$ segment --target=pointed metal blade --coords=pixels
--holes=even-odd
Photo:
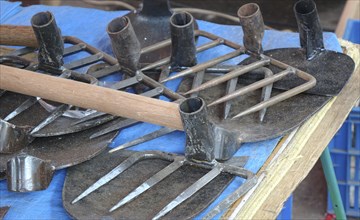
[[[99,112],[95,112],[93,113],[88,115],[78,120],[71,124],[72,125],[76,125],[82,123],[86,121],[88,121],[92,119],[94,119],[101,116],[105,115],[107,113]]]
[[[271,96],[273,85],[274,84],[269,84],[268,86],[264,87],[263,87],[262,91],[261,98],[260,102],[263,102],[269,100]],[[260,122],[263,122],[267,109],[268,108],[264,108],[259,111],[259,118]],[[272,77],[273,73],[270,69],[263,67],[265,76],[264,78]]]
[[[234,78],[227,82],[226,95],[233,93],[236,89],[236,86],[238,81],[238,77],[237,77],[235,78]],[[231,109],[231,105],[232,105],[230,101],[226,101],[228,102],[225,102],[224,111],[224,119],[226,119],[227,118],[229,114]]]
[[[138,123],[140,122],[132,119],[125,119],[105,129],[95,133],[90,136],[90,139],[96,138],[109,133],[126,127],[130,126],[134,124]]]
[[[221,173],[221,168],[216,166],[212,169],[212,170],[205,175],[189,187],[178,196],[159,212],[153,219],[153,220],[158,219],[162,217],[171,211],[179,205],[197,192]]]
[[[158,183],[168,176],[170,175],[183,165],[184,161],[184,158],[180,159],[178,159],[151,177],[142,184],[121,200],[114,206],[108,211],[111,212],[115,210],[128,203],[149,189],[150,188]]]
[[[161,81],[163,83],[172,80],[189,75],[200,71],[215,65],[221,63],[225,61],[233,58],[241,54],[242,52],[241,50],[237,50],[235,51],[234,51],[225,55],[221,56],[211,60],[197,65],[189,68],[176,74],[165,79]]]
[[[61,104],[63,105],[59,105],[49,116],[33,129],[30,133],[30,135],[32,135],[40,130],[58,118],[64,114],[67,110],[71,108],[72,107],[66,104]]]
[[[132,141],[126,143],[110,150],[109,153],[111,153],[115,152],[119,150],[125,149],[139,144],[152,140],[170,133],[176,130],[177,129],[173,129],[166,127],[165,127],[153,132],[152,132],[141,137]]]
[[[64,67],[71,70],[81,68],[81,67],[95,63],[103,59],[103,53],[98,53],[93,55],[74,61],[70,63],[65,64]]]
[[[202,72],[197,73],[194,77],[192,85],[192,89],[196,88],[201,85],[204,79],[205,73],[205,71],[200,71]],[[197,97],[198,95],[198,93],[194,93],[189,97]]]
[[[28,109],[36,103],[40,99],[36,97],[32,97],[28,99],[19,106],[5,117],[4,120],[7,121],[11,120],[12,119],[24,111]]]
[[[217,215],[226,210],[239,199],[244,195],[252,188],[256,185],[257,181],[257,177],[255,176],[254,176],[241,185],[239,188],[232,193],[209,212],[201,219],[207,220],[208,219],[212,219]]]
[[[246,73],[269,64],[271,60],[265,59],[263,59],[244,66],[238,68],[230,72],[219,77],[217,77],[209,81],[194,89],[190,90],[185,93],[185,95],[188,95],[192,93],[201,91],[208,88],[221,84],[233,78],[238,77]]]
[[[138,161],[140,158],[138,153],[135,153],[135,154],[131,156],[116,167],[104,176],[102,177],[88,188],[76,198],[72,201],[72,205],[73,204],[77,202],[85,197],[102,186],[109,182],[117,176],[126,170]]]

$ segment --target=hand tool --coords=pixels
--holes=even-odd
[[[148,179],[125,197],[108,211],[113,212],[145,193],[166,178],[186,164],[210,169],[210,171],[200,178],[181,193],[156,214],[152,219],[157,219],[165,215],[187,200],[223,172],[227,172],[231,174],[240,176],[245,179],[253,176],[252,173],[238,166],[243,163],[239,158],[223,163],[215,162],[214,146],[211,139],[207,138],[211,132],[207,124],[207,110],[204,101],[200,98],[189,98],[180,103],[180,112],[186,133],[185,157],[181,156],[172,155],[162,152],[157,151],[139,152],[134,154],[104,176],[99,179],[92,185],[71,202],[74,204],[85,198],[96,190],[108,183],[116,177],[120,176],[136,163],[142,160],[159,159],[170,161],[172,163]]]
[[[115,152],[111,154],[106,152],[112,148],[108,148],[106,151],[91,160],[68,169],[63,188],[63,205],[72,218],[77,219],[100,219],[105,216],[117,219],[121,218],[130,219],[136,218],[141,219],[150,219],[168,203],[185,189],[208,172],[208,170],[187,165],[183,166],[138,197],[110,214],[109,209],[148,179],[170,164],[168,161],[156,159],[147,159],[139,161],[118,176],[73,205],[71,202],[91,185],[125,160],[135,154],[141,154],[141,152],[137,152],[125,150]],[[233,178],[231,174],[222,173],[197,193],[189,200],[185,201],[179,208],[173,210],[165,219],[192,219],[197,215],[219,195]],[[241,157],[240,167],[246,162],[245,158]],[[106,166],[104,166],[104,161],[107,161]]]
[[[51,180],[52,172],[56,169],[61,169],[81,163],[94,157],[104,150],[115,136],[116,132],[109,133],[98,138],[90,139],[90,135],[93,133],[106,128],[107,126],[111,126],[111,122],[99,126],[78,132],[65,135],[42,138],[35,138],[29,143],[21,145],[21,151],[13,151],[6,154],[0,153],[0,173],[4,173],[6,170],[9,190],[21,192],[46,189]],[[7,163],[10,159],[13,162],[11,162]],[[17,127],[12,129],[18,129]],[[46,176],[48,178],[42,178]]]

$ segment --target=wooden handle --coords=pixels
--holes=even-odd
[[[182,122],[179,113],[178,104],[141,96],[111,89],[98,86],[38,73],[6,66],[0,64],[0,88],[6,90],[59,102],[85,108],[93,109],[115,115],[160,125],[180,130],[183,130]]]
[[[35,47],[35,48],[38,46],[37,41],[35,35],[31,26],[21,26],[5,25],[1,25],[0,28],[0,45],[22,46]]]

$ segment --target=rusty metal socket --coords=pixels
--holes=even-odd
[[[297,22],[299,32],[300,36],[300,43],[301,47],[305,49],[307,59],[310,60],[323,50],[324,50],[323,35],[322,29],[320,23],[316,5],[313,0],[299,0],[294,6],[294,11]]]
[[[197,62],[196,57],[196,48],[194,30],[194,18],[190,13],[186,12],[179,12],[172,15],[170,19],[171,41],[172,48],[171,57],[171,67],[174,69],[178,69],[182,67],[188,67],[196,65]]]
[[[134,76],[139,67],[139,62],[141,54],[141,46],[135,33],[131,23],[128,17],[125,16],[113,19],[107,26],[107,32],[111,40],[112,47],[114,54],[118,60],[119,64],[126,74]]]
[[[47,188],[50,183],[52,179],[55,168],[50,161],[45,160],[32,156],[25,154],[20,154],[10,159],[7,163],[7,185],[9,191],[20,192],[27,192],[43,190]]]
[[[181,117],[186,135],[185,157],[191,161],[198,161],[211,162],[215,159],[214,152],[214,146],[212,142],[213,136],[211,126],[208,121],[208,117],[207,108],[205,102],[202,98],[197,97],[193,98],[189,98],[182,101],[179,106],[180,115]]]
[[[62,72],[61,69],[64,63],[63,60],[64,47],[64,43],[62,38],[61,31],[58,27],[56,23],[55,19],[52,13],[47,11],[48,12],[40,12],[34,15],[31,20],[31,24],[35,34],[39,47],[38,59],[39,61],[39,69],[50,70],[53,72]]]
[[[262,41],[264,34],[264,25],[263,18],[261,13],[260,8],[257,4],[253,3],[249,3],[240,7],[237,13],[240,20],[244,34],[243,40],[244,46],[247,50],[253,53],[257,54],[261,54],[263,51],[262,45]]]
[[[0,153],[6,154],[15,153],[15,152],[24,148],[28,145],[31,140],[29,139],[31,139],[27,133],[29,130],[23,129],[25,128],[20,128],[12,124],[0,119]]]

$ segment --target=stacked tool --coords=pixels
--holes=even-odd
[[[48,73],[96,84],[94,77],[99,78],[114,73],[121,74],[122,80],[104,88],[77,82],[43,76],[2,66],[2,89],[33,95],[43,96],[47,99],[67,103],[58,104],[5,91],[3,95],[16,95],[15,104],[7,99],[6,106],[17,106],[13,112],[23,112],[32,105],[42,102],[41,109],[50,109],[50,114],[35,125],[24,128],[19,124],[3,121],[7,143],[15,144],[6,150],[15,149],[8,163],[8,183],[19,183],[18,174],[25,170],[24,161],[35,164],[37,168],[31,172],[35,183],[41,183],[39,187],[10,184],[15,191],[32,191],[46,188],[55,166],[53,158],[42,163],[28,149],[37,149],[45,145],[61,147],[61,141],[72,146],[101,144],[101,148],[96,154],[106,147],[117,130],[136,124],[138,119],[170,126],[113,149],[111,153],[183,128],[186,134],[185,156],[156,151],[134,152],[122,151],[111,154],[105,153],[71,170],[68,174],[64,187],[64,206],[73,218],[127,217],[132,218],[189,218],[195,216],[211,202],[231,180],[233,175],[246,179],[244,184],[205,217],[209,219],[224,210],[256,184],[256,176],[243,168],[247,158],[233,156],[242,143],[265,140],[283,135],[297,127],[317,111],[345,85],[354,68],[354,62],[345,55],[324,49],[321,30],[315,4],[311,1],[299,1],[294,8],[299,27],[301,48],[289,48],[263,51],[262,45],[264,26],[259,6],[253,3],[241,6],[237,13],[244,32],[243,46],[204,31],[196,30],[195,20],[189,12],[170,13],[167,1],[156,1],[164,11],[156,18],[146,16],[151,8],[148,1],[142,10],[113,20],[109,23],[107,30],[116,59],[78,40],[68,41],[77,43],[69,49],[62,49],[62,44],[60,32],[51,13],[46,12],[35,15],[32,22],[38,45],[38,64],[33,65],[21,58],[22,52],[15,52],[16,57],[6,56],[4,64],[19,65],[30,70]],[[170,32],[167,39],[163,36],[153,39],[151,45],[143,44],[147,39],[137,32],[143,24],[136,23],[147,19],[160,21]],[[198,64],[197,54],[220,46],[226,46],[226,53]],[[63,63],[61,56],[86,49],[94,55],[67,65]],[[157,97],[163,94],[174,103],[167,103],[125,94],[119,91],[127,88],[146,97]],[[148,117],[147,108],[157,105],[168,110],[169,115],[162,115],[158,111]],[[51,90],[58,92],[47,94],[39,89],[46,79],[54,83]],[[34,87],[23,89],[21,78],[31,74]],[[101,98],[123,96],[123,103],[105,103]],[[177,92],[166,87],[167,82],[181,78]],[[85,76],[72,71],[88,64],[93,64]],[[99,99],[80,95],[91,90],[105,95]],[[238,57],[246,59],[238,65],[225,65],[226,61]],[[145,203],[156,205],[145,212],[133,212]],[[173,193],[167,194],[161,186],[166,181],[166,186],[172,186]],[[17,113],[2,113],[1,117],[16,119]],[[145,102],[135,106],[130,105],[132,99]],[[211,191],[211,183],[217,189],[207,195],[202,190]],[[196,40],[207,39],[206,43],[196,46]],[[193,200],[203,202],[194,210]],[[149,201],[150,195],[163,195]],[[140,176],[134,181],[124,181],[135,176]],[[104,163],[105,159],[121,163]],[[117,116],[130,116],[134,118],[125,119]],[[90,159],[84,152],[78,154]],[[70,115],[82,114],[75,119]],[[330,62],[335,56],[338,62]],[[124,110],[134,109],[132,114]],[[93,176],[95,168],[100,170]],[[119,192],[119,186],[126,189]],[[45,132],[47,127],[54,130]],[[62,92],[60,88],[69,88]],[[61,149],[57,155],[65,152]],[[70,164],[57,167],[62,168]]]

